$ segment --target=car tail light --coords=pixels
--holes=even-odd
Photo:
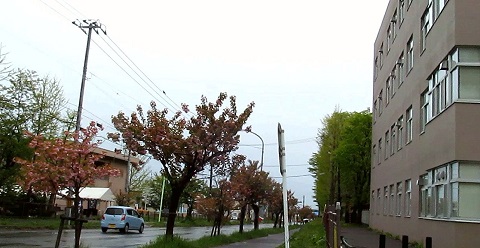
[[[102,216],[102,220],[105,220],[105,215],[103,214]]]
[[[124,221],[126,219],[126,215],[124,214],[122,214],[121,221]]]

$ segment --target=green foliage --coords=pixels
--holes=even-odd
[[[335,162],[335,152],[340,143],[342,129],[346,119],[348,118],[349,114],[348,112],[342,112],[337,107],[332,114],[325,117],[322,122],[324,127],[318,131],[317,142],[319,146],[319,151],[313,155],[309,163],[313,166],[308,168],[315,178],[315,184],[314,188],[315,192],[316,200],[320,207],[322,207],[326,204],[332,204],[340,199],[337,193],[339,187],[338,172],[338,166]]]
[[[326,241],[324,229],[321,218],[320,218],[306,224],[298,231],[293,234],[290,238],[290,247],[314,248],[319,248],[326,247]],[[285,247],[283,245],[279,247]]]
[[[337,201],[341,201],[344,206],[351,206],[357,211],[369,203],[370,166],[371,154],[371,115],[369,111],[355,112],[341,112],[338,108],[330,115],[326,116],[323,120],[324,127],[319,130],[317,141],[319,146],[319,150],[312,157],[309,162],[312,166],[308,169],[314,174],[315,180],[315,196],[318,203],[322,207],[326,204],[332,204]]]
[[[179,237],[174,237],[171,239],[164,236],[160,236],[154,241],[143,247],[144,248],[154,248],[158,247],[165,248],[175,248],[179,247],[192,248],[203,248],[214,247],[227,244],[240,242],[245,240],[258,238],[267,236],[270,234],[282,233],[284,229],[274,228],[266,228],[264,229],[254,230],[242,233],[236,232],[230,235],[220,235],[212,237],[206,236],[197,240],[192,241],[188,241],[183,239]]]
[[[33,151],[28,146],[30,139],[24,136],[24,132],[27,131],[37,134],[41,134],[47,137],[52,137],[59,134],[62,122],[61,111],[65,102],[62,89],[59,85],[58,81],[49,79],[48,77],[40,77],[34,71],[21,69],[13,71],[4,67],[4,56],[0,52],[0,73],[0,117],[0,193],[0,208],[6,209],[12,207],[5,204],[14,201],[17,196],[11,189],[15,186],[20,176],[20,166],[14,162],[14,158],[27,159],[33,158]]]

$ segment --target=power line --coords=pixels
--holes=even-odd
[[[151,92],[141,85],[139,81],[137,80],[111,56],[94,40],[93,41],[100,50],[108,57],[122,70],[144,90],[153,97],[153,99],[160,103],[166,102],[165,108],[166,106],[168,110],[167,104],[174,109],[173,110],[182,110],[178,109],[163,98],[159,93],[154,90],[152,86],[149,85],[147,81],[140,76],[108,43],[101,37],[104,42],[114,51],[133,72],[153,90],[159,97],[163,99],[162,101],[155,97]],[[43,5],[44,4],[52,10],[70,22],[69,18],[42,0]],[[125,55],[138,69],[146,76],[136,65],[113,41],[109,38]],[[78,13],[83,16],[85,16],[70,4],[67,4]],[[69,12],[73,13],[64,5],[55,0],[58,3]],[[173,100],[165,94],[169,98],[171,102],[178,106]]]
[[[308,166],[311,164],[290,164],[285,166],[290,167],[295,167],[304,166]],[[279,167],[279,165],[265,165],[262,167]]]
[[[314,142],[315,140],[315,138],[303,138],[305,139],[301,139],[295,140],[285,141],[285,144],[300,144]],[[261,144],[239,144],[238,146],[251,147],[255,147],[263,145]],[[278,143],[266,143],[265,146],[269,146],[278,145]]]
[[[287,176],[287,178],[291,178],[302,177],[312,176],[312,174],[304,174],[306,175],[301,175]],[[276,179],[281,179],[282,177],[280,176],[278,177],[270,177]]]
[[[107,35],[107,37],[124,56],[138,69],[142,74],[146,78],[160,91],[180,110],[182,110],[182,107],[180,106],[167,95],[165,91],[160,89],[141,69],[137,66],[135,62],[134,63],[127,54],[110,38],[111,37]],[[160,97],[166,101],[161,95]],[[174,108],[175,108],[174,106],[170,105],[171,106]],[[113,51],[113,48],[112,49]]]

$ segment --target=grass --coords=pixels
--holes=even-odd
[[[58,230],[60,223],[60,217],[47,218],[35,217],[28,217],[23,218],[17,217],[8,217],[0,216],[0,228],[17,229],[43,229]],[[192,220],[184,219],[178,219],[174,222],[176,227],[189,227],[208,226],[212,226],[212,222],[202,218],[190,219]],[[88,222],[83,224],[83,228],[87,229],[91,229],[100,228],[100,222],[99,217],[94,219],[89,219]],[[146,222],[146,226],[157,227],[166,227],[166,220],[161,220],[160,222],[156,221]],[[225,225],[234,224],[238,224],[238,221],[234,221],[230,222]],[[65,224],[64,228],[69,229],[70,227]]]
[[[248,231],[249,232],[240,233],[236,232],[230,235],[221,235],[213,237],[208,236],[195,240],[191,241],[185,240],[179,237],[175,237],[172,239],[166,239],[165,236],[159,236],[155,241],[151,242],[147,245],[142,247],[143,248],[203,248],[214,247],[227,244],[239,242],[246,240],[268,236],[270,234],[275,234],[282,233],[284,229],[282,228],[261,228],[263,229]]]
[[[324,229],[322,221],[323,219],[319,218],[306,224],[302,226],[300,230],[294,233],[290,238],[290,247],[314,248],[321,248],[326,247],[326,241]],[[285,247],[283,245],[279,247]]]

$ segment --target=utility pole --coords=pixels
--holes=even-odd
[[[98,28],[106,35],[106,30],[104,26],[97,20],[93,20],[89,19],[90,20],[82,20],[84,21],[76,20],[72,22],[72,23],[81,29],[84,33],[88,35],[87,42],[86,50],[83,69],[83,73],[82,77],[80,93],[77,115],[75,130],[77,133],[80,129],[83,100],[87,68],[90,45],[92,30],[98,34]],[[83,29],[88,29],[88,32],[87,32]]]
[[[280,170],[282,177],[283,198],[284,220],[284,238],[285,248],[290,248],[289,241],[289,233],[288,210],[288,203],[287,184],[286,161],[286,156],[284,136],[284,131],[281,126],[279,122],[278,125],[278,138],[279,158]]]

